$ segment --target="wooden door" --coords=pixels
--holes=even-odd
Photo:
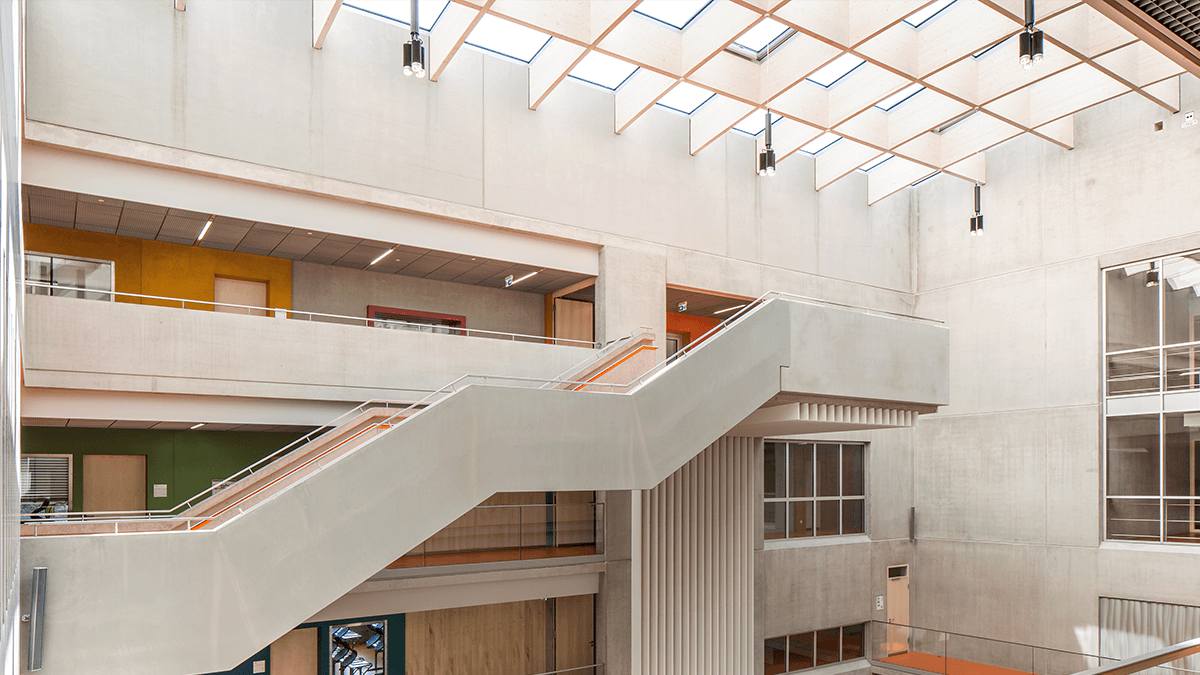
[[[293,629],[270,645],[270,666],[272,675],[317,675],[319,658],[317,628]]]
[[[555,602],[555,670],[563,670],[595,664],[593,595],[558,597]],[[578,671],[583,674],[588,671]]]
[[[267,282],[262,282],[216,277],[214,285],[214,302],[223,303],[253,307],[267,307]],[[252,310],[241,307],[229,307],[218,305],[215,309],[219,312],[246,314],[266,316],[265,310],[257,309]]]
[[[593,303],[557,298],[554,301],[554,337],[589,342],[594,341]]]
[[[83,510],[87,512],[106,511],[146,511],[146,455],[83,455]]]
[[[887,592],[887,620],[889,624],[899,624],[888,626],[888,655],[910,652],[909,641],[909,573],[908,566],[888,567]]]

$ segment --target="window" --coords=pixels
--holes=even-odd
[[[1200,317],[1200,253],[1194,252],[1114,267],[1104,271],[1104,359],[1106,406],[1105,429],[1105,496],[1106,538],[1147,542],[1200,543]]]
[[[32,294],[100,300],[113,300],[113,262],[109,261],[27,252],[25,258],[26,292]]]
[[[20,509],[22,521],[46,518],[45,513],[62,513],[70,510],[72,498],[72,456],[65,454],[23,454],[20,459],[21,484],[22,488]]]
[[[450,334],[465,334],[464,330],[453,330],[459,328],[465,328],[465,317],[461,316],[375,306],[368,306],[368,318],[373,319],[372,326],[389,329]]]
[[[865,623],[851,625],[767,639],[764,650],[764,675],[774,675],[798,671],[864,657]]]
[[[853,444],[767,441],[764,454],[764,538],[772,539],[814,537],[865,533],[865,445]]]

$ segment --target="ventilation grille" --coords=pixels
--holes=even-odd
[[[1193,47],[1200,50],[1200,0],[1134,0],[1134,4],[1153,19],[1164,26]]]
[[[799,421],[897,427],[909,427],[915,425],[918,413],[914,411],[842,405],[803,403],[799,406]]]
[[[27,502],[38,502],[47,499],[54,503],[69,502],[71,475],[71,456],[49,456],[27,455],[21,457],[20,469],[23,489],[21,499]]]

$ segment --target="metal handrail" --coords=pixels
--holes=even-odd
[[[649,376],[663,372],[666,368],[705,343],[709,337],[747,316],[761,306],[774,299],[780,299],[819,306],[833,306],[891,318],[939,324],[943,322],[890,312],[858,308],[840,303],[829,302],[772,291],[753,301],[673,355],[627,384],[589,382],[560,379],[466,374],[400,410],[390,417],[369,427],[391,429],[403,422],[410,412],[427,410],[463,388],[472,384],[488,385],[494,382],[536,383],[540,385],[577,385],[579,390],[590,388],[595,393],[617,394],[616,389],[623,389],[626,395],[646,383]],[[179,506],[170,510],[126,512],[71,512],[54,515],[56,521],[73,520],[110,520],[159,518],[169,520],[181,519],[173,515]],[[332,430],[336,426],[325,425],[253,465],[258,466],[271,457],[277,457],[288,448],[322,430]],[[368,402],[355,407],[329,424],[336,422],[346,416],[361,411]],[[201,495],[213,492],[211,487],[184,503],[189,505]],[[243,469],[231,478],[241,475],[247,469]],[[595,388],[608,388],[604,391],[595,392]],[[227,509],[237,506],[243,499]],[[636,335],[636,330],[628,335]]]
[[[1200,637],[1193,639],[1140,655],[1122,660],[1117,663],[1090,669],[1077,675],[1129,675],[1195,654],[1200,654]],[[1195,672],[1188,669],[1176,668],[1169,669],[1187,672]]]
[[[648,378],[664,370],[678,360],[683,358],[710,337],[773,299],[782,299],[797,303],[823,307],[833,307],[852,310],[856,312],[885,318],[903,320],[940,325],[944,325],[943,321],[882,310],[875,310],[833,301],[829,301],[777,291],[769,291],[748,303],[698,338],[693,340],[670,357],[661,362],[629,383],[629,386],[643,383]]]
[[[225,307],[265,312],[269,317],[302,320],[295,316],[281,317],[279,313],[289,313],[293,315],[305,315],[311,323],[313,317],[320,317],[360,323],[369,327],[371,323],[415,327],[427,327],[431,325],[390,319],[366,318],[290,309],[262,307],[200,300],[178,298],[102,290],[69,287],[41,282],[25,281],[26,288],[44,288],[72,292],[104,294],[113,298],[124,297],[181,303],[181,308],[186,309],[187,303],[216,307]],[[446,326],[447,332],[442,334],[459,335],[469,337],[476,336],[513,341],[548,342],[557,345],[576,346],[597,349],[597,343],[563,338],[511,333],[470,328]]]
[[[1037,651],[1096,659],[1100,662],[1107,661],[1116,662],[1077,673],[1076,675],[1127,675],[1195,654],[1200,654],[1200,637],[1134,657],[1122,660],[1116,658],[1018,642],[972,635],[905,624],[872,620],[872,636],[874,640],[874,628],[894,628],[911,629],[936,634],[1009,645]],[[1168,666],[1164,669],[1184,673],[1193,673],[1198,672],[1188,669]]]
[[[589,358],[561,373],[556,379],[566,379],[572,375],[582,371],[599,362],[604,358],[635,338],[643,334],[652,332],[651,328],[644,326],[639,326],[628,333],[607,343]],[[551,385],[543,385],[544,388]]]

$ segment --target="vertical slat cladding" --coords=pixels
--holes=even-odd
[[[641,673],[657,675],[731,674],[754,674],[753,615],[754,458],[753,439],[726,437],[716,442],[659,485],[641,493],[642,514],[641,589]]]
[[[640,560],[634,562],[642,567],[639,579],[641,587],[637,590],[641,596],[641,615],[630,619],[640,623],[641,629],[641,642],[640,663],[636,664],[639,669],[638,673],[650,673],[650,660],[651,628],[648,617],[652,616],[650,604],[651,600],[650,590],[652,586],[647,575],[650,573],[651,521],[650,510],[652,490],[641,490],[640,494],[641,504],[641,531],[642,543]]]
[[[681,493],[680,497],[681,511],[681,546],[682,558],[680,568],[681,605],[682,609],[678,619],[681,634],[680,649],[681,654],[680,665],[682,672],[694,672],[690,653],[693,635],[691,629],[689,612],[692,608],[691,598],[694,581],[691,575],[691,569],[694,559],[691,548],[691,514],[690,509],[692,497],[691,486],[692,463],[688,462],[680,470]]]

